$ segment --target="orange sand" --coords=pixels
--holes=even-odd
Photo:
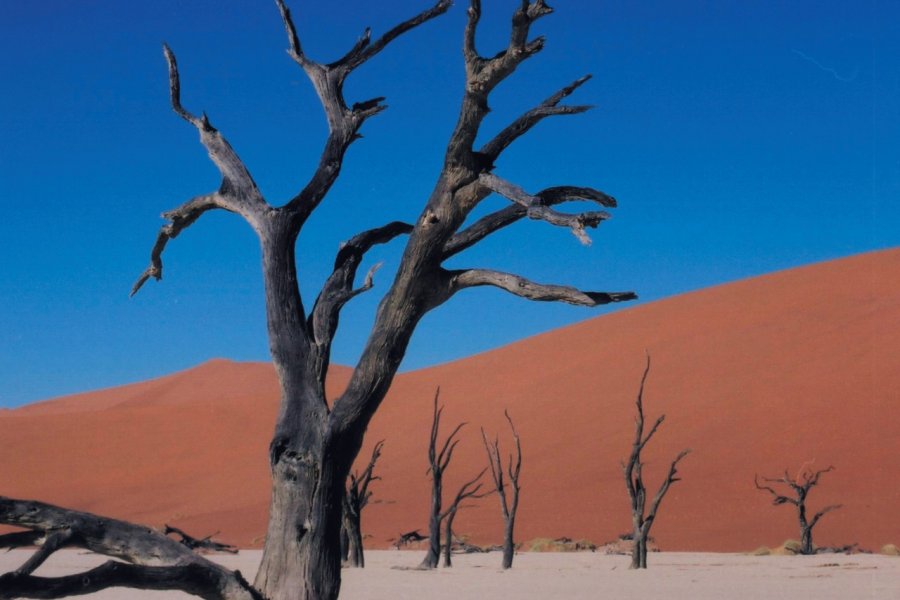
[[[518,528],[518,539],[567,536],[603,542],[630,528],[619,462],[628,452],[633,423],[633,401],[647,349],[654,359],[644,403],[649,419],[666,412],[667,420],[646,452],[646,478],[655,487],[672,456],[685,446],[693,449],[661,510],[653,535],[665,550],[740,551],[798,536],[791,508],[775,506],[752,486],[754,473],[775,475],[787,468],[837,466],[811,495],[812,508],[842,502],[844,508],[822,519],[815,541],[828,546],[856,542],[873,550],[900,539],[900,349],[900,250],[894,249],[806,267],[716,287],[596,318],[460,361],[400,375],[370,428],[361,460],[376,440],[386,439],[372,504],[363,515],[370,545],[385,548],[399,532],[425,528],[428,486],[425,452],[434,387],[440,384],[445,405],[445,431],[458,421],[469,421],[448,474],[448,493],[486,464],[478,427],[510,444],[502,414],[508,408],[520,431],[524,452],[523,491]],[[221,530],[220,539],[247,547],[261,545],[269,493],[267,449],[277,406],[278,388],[271,365],[214,360],[190,370],[148,382],[58,399],[0,413],[0,494],[35,499],[158,526],[167,521],[199,536]],[[502,526],[497,498],[488,497],[459,513],[456,530],[480,542],[498,542]],[[328,387],[335,395],[349,371],[336,367]]]

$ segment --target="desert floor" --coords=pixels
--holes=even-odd
[[[805,598],[851,600],[900,598],[900,558],[880,555],[762,556],[703,553],[660,553],[649,556],[649,569],[644,572],[628,571],[628,557],[586,553],[526,553],[518,555],[513,569],[505,572],[498,568],[500,553],[454,556],[454,568],[425,572],[414,570],[423,553],[406,551],[368,551],[366,569],[344,569],[343,599],[446,599],[475,598],[594,599],[598,598],[635,599],[796,599],[800,593]],[[71,573],[99,563],[104,559],[74,551],[59,551],[36,573],[47,575]],[[111,600],[141,600],[190,598],[180,593],[141,592],[126,590],[109,590],[86,597]],[[260,556],[260,551],[243,551],[238,556],[216,555],[216,559],[249,575],[256,569]],[[27,559],[27,551],[17,550],[0,555],[0,571],[7,572]]]

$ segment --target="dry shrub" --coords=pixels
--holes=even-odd
[[[767,556],[772,554],[772,550],[765,546],[761,546],[750,553],[753,556]]]
[[[560,552],[595,551],[597,546],[589,540],[584,539],[574,540],[565,537],[556,539],[546,538],[537,538],[525,543],[530,552]]]
[[[891,556],[900,556],[900,549],[897,545],[893,544],[885,544],[881,549],[881,554]]]
[[[771,554],[776,555],[795,555],[800,554],[801,548],[802,547],[800,542],[796,540],[786,540],[782,545],[771,549]]]

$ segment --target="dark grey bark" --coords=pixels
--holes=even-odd
[[[515,456],[510,454],[506,467],[506,474],[504,474],[504,467],[500,452],[499,439],[495,437],[494,442],[489,442],[483,428],[481,432],[494,485],[500,499],[501,508],[504,519],[504,534],[502,568],[507,569],[511,568],[515,552],[514,529],[521,488],[519,483],[522,460],[522,455],[520,439],[508,411],[503,412],[510,426],[514,440],[516,451]],[[509,482],[509,491],[507,494],[507,484],[505,480],[508,475]]]
[[[281,386],[280,407],[270,447],[272,489],[267,537],[254,587],[269,600],[337,598],[340,587],[340,549],[341,509],[346,481],[368,425],[386,395],[419,319],[466,287],[491,285],[527,299],[564,302],[589,307],[636,298],[632,292],[584,292],[571,287],[536,283],[515,275],[483,269],[446,269],[443,262],[525,216],[568,228],[585,241],[585,228],[595,227],[609,215],[599,211],[568,215],[551,208],[570,201],[587,200],[608,208],[616,205],[613,198],[592,188],[561,186],[530,194],[492,173],[495,161],[507,147],[546,117],[581,113],[590,107],[560,105],[563,100],[587,80],[586,76],[563,88],[509,124],[480,147],[476,147],[491,91],[544,46],[543,37],[528,40],[532,23],[553,11],[541,0],[523,1],[513,14],[509,44],[489,59],[477,53],[475,41],[481,2],[471,0],[463,43],[466,80],[458,121],[448,143],[441,172],[420,216],[411,224],[396,222],[358,234],[339,249],[333,271],[309,310],[299,292],[295,244],[306,221],[323,200],[341,171],[343,158],[365,121],[386,108],[380,97],[347,105],[342,88],[348,76],[400,35],[445,12],[452,2],[442,0],[372,41],[368,30],[345,56],[329,64],[316,62],[304,52],[285,0],[276,0],[287,33],[289,54],[309,78],[325,110],[329,131],[318,166],[306,185],[281,205],[267,203],[238,154],[205,114],[197,116],[181,106],[179,74],[174,53],[166,46],[172,109],[198,131],[200,140],[223,178],[218,189],[195,197],[168,213],[152,249],[149,265],[131,289],[134,295],[150,278],[162,279],[162,256],[168,243],[209,211],[224,210],[243,217],[260,239],[270,351]],[[361,287],[353,287],[358,268],[371,247],[402,235],[409,236],[397,271],[376,313],[374,325],[345,391],[329,405],[323,389],[341,308],[356,295],[372,287],[372,270]],[[512,206],[489,214],[464,229],[468,214],[493,192],[511,199]]]
[[[348,487],[343,499],[343,526],[342,537],[346,534],[346,554],[341,553],[349,567],[364,568],[364,557],[361,518],[363,509],[367,506],[372,495],[369,486],[374,481],[381,479],[373,473],[383,447],[383,441],[379,441],[374,447],[369,462],[363,471],[351,473],[348,479]]]
[[[13,572],[0,575],[0,598],[56,598],[91,593],[115,587],[127,587],[150,590],[180,590],[211,600],[262,600],[261,595],[236,571],[231,571],[196,554],[186,545],[149,528],[87,513],[69,510],[39,502],[0,497],[0,522],[25,528],[31,531],[0,536],[0,549],[36,544],[39,548],[24,564]],[[51,578],[34,576],[33,572],[57,550],[66,547],[75,547],[116,558],[87,572],[69,576]]]
[[[754,477],[754,483],[757,489],[769,492],[773,497],[773,505],[790,504],[796,506],[800,532],[800,554],[811,555],[817,553],[812,538],[813,529],[824,515],[843,506],[839,505],[830,505],[815,513],[810,520],[806,504],[810,490],[818,484],[821,475],[835,469],[832,465],[824,469],[813,471],[804,469],[794,478],[790,477],[786,468],[783,476],[779,478],[764,478]],[[778,492],[770,485],[760,485],[760,479],[763,483],[776,484],[784,486],[794,493],[792,497]]]
[[[648,544],[650,530],[657,517],[659,506],[672,483],[680,480],[677,476],[677,465],[691,451],[688,449],[681,451],[671,463],[667,474],[649,505],[647,505],[647,495],[642,472],[644,464],[641,457],[642,451],[665,419],[665,414],[659,417],[645,436],[644,431],[643,394],[650,367],[650,358],[648,354],[636,401],[636,420],[634,441],[628,460],[622,464],[628,493],[631,503],[633,538],[631,569],[646,569]]]

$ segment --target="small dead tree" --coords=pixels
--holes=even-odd
[[[633,534],[631,569],[647,569],[647,551],[650,530],[656,519],[660,504],[672,483],[680,480],[677,476],[677,465],[691,451],[687,449],[680,452],[671,464],[669,470],[658,491],[647,508],[647,497],[642,471],[644,464],[641,457],[642,451],[665,419],[665,414],[659,417],[645,436],[644,431],[643,395],[650,368],[650,358],[648,354],[636,401],[636,419],[635,434],[631,452],[627,462],[622,463],[627,489],[631,503]]]
[[[504,534],[502,568],[506,569],[511,568],[515,552],[514,535],[515,520],[519,502],[520,488],[519,482],[522,459],[520,439],[508,411],[503,412],[510,426],[515,443],[516,452],[515,457],[510,453],[505,474],[500,453],[499,439],[495,437],[494,442],[489,442],[483,429],[481,430],[484,446],[487,454],[489,465],[495,488],[500,498],[500,502],[505,525]],[[507,492],[506,475],[509,479],[509,495]]]
[[[309,79],[324,109],[329,132],[313,175],[288,198],[266,199],[241,156],[205,113],[192,112],[181,102],[181,79],[174,52],[165,45],[171,107],[195,132],[222,178],[219,187],[194,196],[166,213],[151,250],[149,264],[132,287],[132,295],[163,275],[163,255],[169,243],[207,214],[223,210],[244,219],[260,240],[270,354],[280,383],[280,406],[268,452],[272,486],[266,541],[253,589],[270,600],[334,600],[340,591],[340,540],[342,495],[368,425],[386,396],[417,326],[426,314],[468,289],[492,286],[522,298],[591,307],[637,298],[633,292],[585,291],[569,286],[531,281],[519,275],[486,268],[459,268],[446,265],[465,251],[526,218],[569,229],[581,242],[588,242],[587,230],[609,219],[617,200],[595,188],[566,185],[549,187],[532,194],[493,172],[503,153],[531,129],[550,117],[583,113],[592,107],[562,103],[591,77],[580,77],[493,132],[483,130],[491,93],[521,65],[544,49],[544,37],[531,38],[531,25],[554,10],[543,0],[523,0],[513,11],[508,42],[500,51],[483,55],[477,50],[476,33],[481,16],[481,0],[470,0],[462,40],[465,74],[460,109],[432,190],[412,222],[395,221],[357,233],[337,250],[333,269],[317,295],[303,296],[298,281],[308,262],[296,253],[299,236],[338,178],[346,154],[367,121],[387,108],[380,96],[349,103],[345,96],[346,79],[399,37],[446,12],[453,2],[441,0],[374,39],[368,28],[343,57],[317,62],[302,44],[286,1],[275,0],[287,36],[288,54]],[[336,398],[326,398],[325,384],[342,309],[351,299],[373,287],[372,270],[357,287],[357,272],[371,248],[401,237],[406,241],[398,266],[378,306],[368,338],[343,392]],[[496,194],[510,203],[473,221],[470,217],[488,197]],[[601,209],[568,213],[557,207],[582,200],[596,204]],[[135,546],[155,547],[157,538],[141,539],[142,527],[130,530]],[[143,579],[137,573],[133,579],[122,584],[141,588]],[[151,554],[131,557],[136,562],[157,559]],[[163,563],[181,570],[181,561]],[[222,593],[207,598],[240,597]],[[106,587],[117,577],[108,576]],[[217,578],[222,569],[210,571]]]
[[[757,489],[770,493],[773,497],[773,505],[791,504],[796,507],[800,529],[800,554],[811,555],[816,553],[812,538],[813,529],[822,517],[826,514],[841,507],[840,504],[830,505],[815,513],[811,519],[808,518],[806,503],[810,490],[818,484],[821,475],[835,469],[832,465],[826,468],[815,471],[805,468],[795,477],[790,477],[787,468],[781,478],[759,478],[756,474],[753,481]],[[793,492],[793,497],[780,493],[770,485],[761,485],[760,481],[766,484],[774,484],[785,486]]]
[[[490,494],[492,492],[479,492],[483,486],[481,479],[487,469],[483,469],[476,477],[462,485],[450,505],[442,515],[445,527],[443,551],[443,567],[452,567],[452,551],[454,535],[453,534],[453,522],[459,510],[463,507],[462,503],[464,500],[482,498]]]
[[[364,568],[364,562],[363,541],[361,523],[361,512],[368,504],[372,494],[368,485],[381,478],[373,474],[375,466],[380,457],[384,442],[382,439],[374,447],[368,465],[361,473],[355,472],[351,473],[348,479],[347,491],[343,499],[343,535],[347,536],[347,552],[344,556],[348,565],[352,567]]]
[[[451,509],[443,510],[443,476],[452,458],[453,453],[459,441],[457,437],[459,432],[466,424],[465,422],[458,424],[444,441],[438,451],[438,444],[439,428],[444,406],[439,406],[440,387],[435,392],[433,403],[433,414],[428,446],[429,467],[426,473],[430,474],[432,482],[431,504],[429,514],[429,543],[426,555],[418,567],[422,569],[433,569],[437,567],[441,553],[441,525],[445,518],[451,513]],[[464,492],[482,476],[483,472],[479,476],[461,487],[460,493]]]

